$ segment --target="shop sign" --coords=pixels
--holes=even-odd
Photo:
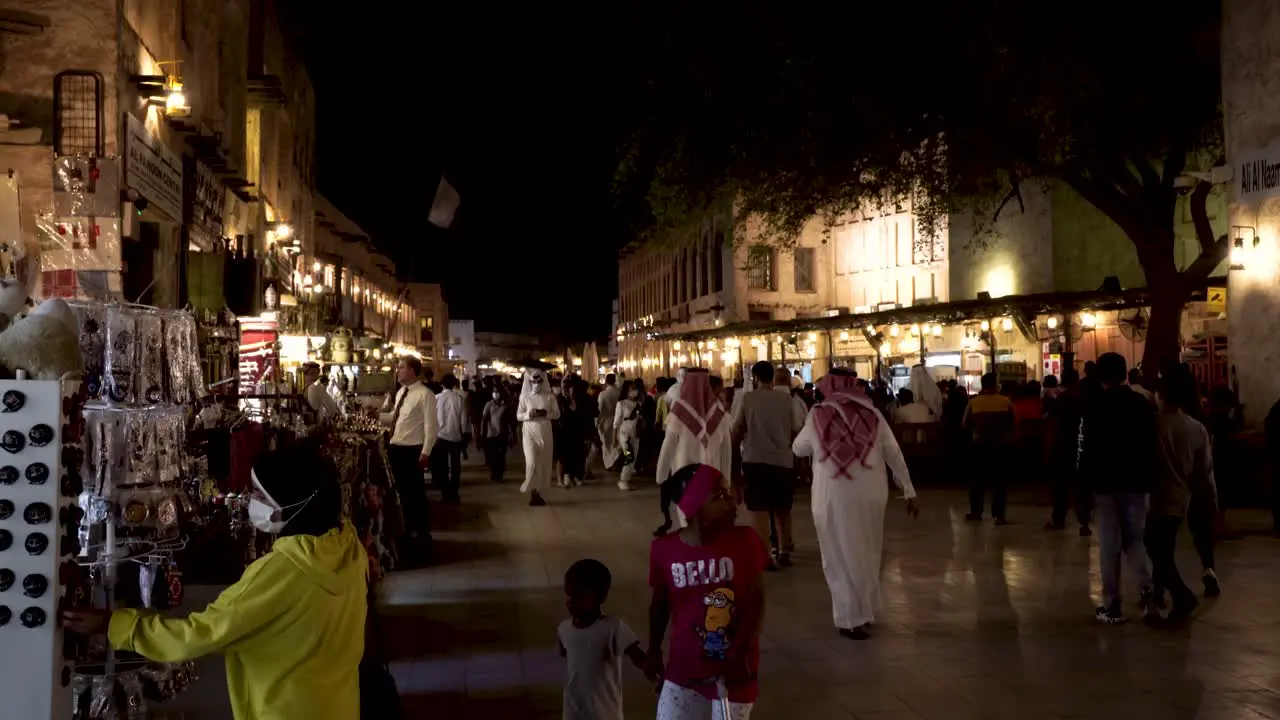
[[[1275,142],[1266,148],[1246,153],[1242,153],[1235,160],[1237,200],[1243,203],[1251,203],[1280,196],[1280,142]]]
[[[192,235],[205,250],[212,249],[215,243],[224,237],[224,214],[226,207],[226,191],[217,175],[202,162],[197,161],[195,165],[193,202],[191,223]]]
[[[146,130],[145,125],[131,114],[125,112],[126,124],[125,146],[126,150],[125,175],[126,188],[136,191],[156,209],[175,221],[182,221],[182,167],[180,158]]]

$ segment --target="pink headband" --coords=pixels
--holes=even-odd
[[[722,477],[721,473],[712,466],[703,464],[698,467],[693,476],[688,482],[677,505],[687,518],[692,518],[709,498],[719,484]]]

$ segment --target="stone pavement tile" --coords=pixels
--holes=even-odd
[[[859,683],[851,683],[830,688],[832,693],[844,709],[860,717],[865,713],[877,712],[882,713],[891,711],[902,712],[908,711],[909,707],[896,692],[879,684]]]

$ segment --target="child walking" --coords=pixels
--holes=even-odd
[[[568,660],[568,677],[564,691],[563,720],[623,720],[622,683],[622,656],[628,659],[638,668],[644,671],[648,659],[636,636],[623,620],[604,614],[602,607],[611,586],[611,573],[602,562],[585,558],[573,564],[566,573],[564,581],[567,608],[571,617],[562,622],[558,630],[560,655]]]

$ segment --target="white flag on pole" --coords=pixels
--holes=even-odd
[[[441,176],[438,188],[435,194],[428,218],[431,223],[442,228],[450,227],[460,202],[459,194],[445,178]]]

